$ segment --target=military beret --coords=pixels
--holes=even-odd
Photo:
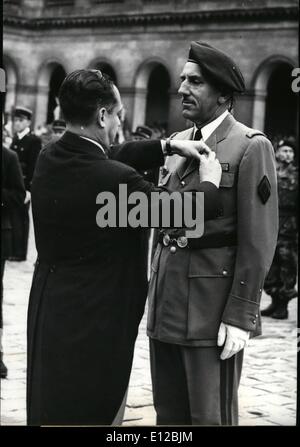
[[[229,91],[242,93],[245,89],[245,84],[243,76],[239,68],[233,60],[226,54],[220,50],[215,48],[204,42],[198,42],[192,41],[189,52],[188,61],[196,63],[203,69],[205,75],[208,79],[208,83],[211,79],[211,82],[224,87]]]
[[[146,139],[150,139],[152,136],[153,132],[149,127],[145,126],[138,126],[135,131],[132,135],[135,136],[141,137]]]
[[[64,120],[56,119],[58,120],[54,120],[52,124],[52,129],[55,130],[65,130],[66,128],[66,124]]]
[[[25,107],[16,107],[13,114],[15,118],[16,117],[22,118],[21,117],[25,118],[29,120],[31,120],[33,112],[29,109]]]

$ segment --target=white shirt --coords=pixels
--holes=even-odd
[[[30,128],[28,127],[26,128],[22,131],[18,133],[17,134],[19,140],[20,140],[29,133],[30,133]]]
[[[210,136],[217,128],[219,126],[229,113],[229,112],[227,109],[226,111],[222,113],[219,117],[214,120],[201,128],[202,137],[205,142]],[[194,136],[198,129],[195,124],[194,129]]]
[[[92,139],[91,139],[87,137],[81,136],[79,137],[89,141],[93,143],[101,149],[106,156],[106,153],[104,149],[101,145],[101,144]]]

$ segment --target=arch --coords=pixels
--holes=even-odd
[[[265,131],[266,115],[266,110],[268,91],[268,85],[273,73],[283,65],[288,66],[292,69],[296,66],[295,62],[291,59],[285,56],[281,55],[273,55],[262,62],[256,70],[253,77],[251,84],[253,91],[254,95],[253,118],[252,122],[254,128]],[[292,83],[292,77],[291,80]]]
[[[3,109],[6,114],[11,115],[12,111],[16,104],[16,95],[17,87],[19,79],[19,73],[17,65],[11,56],[4,54],[3,57],[3,67],[5,71],[6,77],[6,91],[3,100]]]
[[[88,68],[98,69],[102,71],[104,73],[110,76],[113,81],[117,86],[118,84],[118,78],[114,66],[110,60],[106,58],[99,57],[94,59],[89,63]]]
[[[66,71],[62,62],[57,59],[49,59],[44,61],[38,71],[37,82],[37,91],[36,114],[35,126],[37,127],[52,122],[55,116],[54,111],[56,109],[57,105],[56,99],[60,85],[66,75]]]
[[[143,62],[138,68],[135,77],[134,85],[135,89],[133,118],[132,123],[132,129],[135,129],[138,125],[147,124],[152,126],[155,121],[168,121],[170,95],[169,91],[170,91],[172,81],[169,70],[165,62],[158,58],[151,58]],[[159,113],[158,119],[154,119],[155,110]],[[159,74],[161,75],[160,83],[158,82]],[[159,99],[161,102],[161,106],[159,109]]]

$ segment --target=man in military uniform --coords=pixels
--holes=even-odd
[[[184,230],[166,230],[160,232],[159,241],[153,260],[148,297],[149,298],[147,332],[150,338],[150,354],[154,401],[158,425],[236,425],[238,421],[237,392],[242,368],[243,350],[249,338],[261,334],[259,307],[263,285],[275,251],[278,223],[276,172],[273,147],[262,132],[248,128],[234,119],[230,112],[235,92],[242,93],[245,88],[243,76],[238,67],[228,55],[203,42],[192,42],[188,60],[182,71],[179,92],[182,96],[183,116],[194,123],[194,127],[173,135],[172,139],[202,139],[214,151],[222,166],[222,176],[220,186],[221,204],[218,217],[205,222],[203,237],[188,239]],[[199,184],[197,177],[198,162],[190,162],[181,157],[166,163],[161,184],[172,191],[197,191]],[[167,143],[173,145],[171,138]]]
[[[29,215],[30,197],[31,183],[36,163],[41,147],[41,142],[40,138],[33,134],[30,130],[32,111],[24,107],[16,107],[13,116],[13,126],[15,134],[10,148],[17,153],[21,165],[26,192],[25,204],[22,210],[22,226],[18,225],[18,231],[16,232],[18,251],[16,255],[13,259],[19,261],[26,260],[29,230]]]
[[[288,140],[280,141],[276,152],[277,168],[279,211],[279,231],[277,245],[272,265],[265,282],[264,288],[266,293],[270,295],[272,300],[270,305],[260,313],[263,315],[278,319],[288,319],[288,304],[291,299],[297,297],[297,292],[295,287],[297,276],[297,231],[298,227],[297,223],[298,181],[298,170],[294,163],[294,143]]]

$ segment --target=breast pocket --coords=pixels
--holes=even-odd
[[[222,247],[192,251],[191,256],[190,265],[188,274],[189,282],[188,314],[187,325],[187,339],[203,339],[207,340],[216,339],[221,319],[231,287],[233,278],[236,252],[236,247]]]
[[[234,186],[235,182],[235,178],[236,176],[234,172],[223,172],[221,177],[220,186],[221,187],[226,188],[230,188]]]

